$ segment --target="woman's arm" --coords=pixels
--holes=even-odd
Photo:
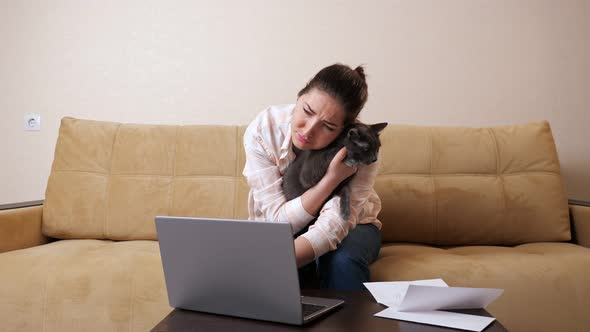
[[[291,200],[287,201],[282,188],[283,179],[280,170],[288,160],[283,149],[284,138],[280,136],[278,128],[280,121],[276,121],[270,109],[261,113],[246,129],[243,139],[246,160],[243,172],[250,189],[249,202],[249,219],[282,222],[288,222],[292,227],[293,233],[297,233],[316,217],[308,212],[303,206],[301,196]]]
[[[302,204],[305,210],[311,215],[316,216],[325,202],[342,181],[351,176],[357,171],[357,169],[346,165],[343,162],[348,152],[344,146],[333,158],[324,177],[314,186],[306,191],[301,197]]]
[[[279,170],[279,167],[271,157],[267,155],[261,145],[245,145],[246,153],[246,163],[243,174],[246,178],[250,191],[251,198],[255,202],[255,206],[256,211],[250,211],[250,217],[257,220],[262,220],[291,223],[294,234],[298,232],[310,222],[314,217],[306,212],[301,203],[301,197],[287,201],[282,189],[282,177]]]
[[[319,216],[314,224],[310,226],[308,231],[300,236],[306,238],[313,249],[314,254],[314,258],[318,258],[325,253],[336,249],[338,244],[345,238],[351,228],[355,226],[360,218],[366,221],[376,218],[381,209],[381,203],[379,198],[373,188],[374,183],[378,168],[378,162],[370,165],[360,167],[355,176],[348,185],[351,190],[350,200],[351,210],[351,217],[347,220],[342,219],[340,212],[340,198],[336,196],[329,200],[322,208]]]
[[[327,198],[330,196],[340,183],[357,172],[357,168],[349,167],[342,162],[346,157],[347,153],[346,148],[342,148],[335,156],[331,162],[326,174],[317,185],[311,188],[301,196],[303,206],[309,214],[316,215],[322,207]],[[297,266],[301,267],[313,261],[316,256],[312,245],[306,237],[300,236],[295,241],[295,249]]]
[[[300,236],[295,239],[294,243],[295,247],[295,251],[297,267],[299,268],[304,266],[311,262],[315,259],[315,254],[312,246],[310,242],[304,236]]]

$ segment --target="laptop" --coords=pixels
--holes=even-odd
[[[308,322],[342,305],[344,300],[301,296],[295,257],[293,236],[290,224],[285,223],[222,219],[157,216],[155,220],[170,307],[210,313],[300,325]]]

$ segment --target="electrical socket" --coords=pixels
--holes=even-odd
[[[27,131],[40,131],[41,125],[41,121],[40,114],[34,113],[26,113],[24,117],[24,130]]]

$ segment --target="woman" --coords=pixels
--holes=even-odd
[[[347,125],[353,123],[367,100],[368,91],[363,68],[359,66],[354,70],[345,65],[336,64],[320,70],[298,94],[296,104],[272,106],[260,113],[248,127],[244,136],[244,146],[246,154],[246,163],[243,173],[249,185],[249,219],[286,222],[290,223],[296,236],[294,241],[297,264],[302,279],[302,271],[317,270],[321,287],[337,289],[364,289],[363,283],[370,280],[369,266],[378,256],[381,238],[380,234],[381,222],[376,218],[381,208],[381,202],[373,188],[378,163],[356,168],[349,167],[342,162],[346,155],[346,148],[341,149],[332,160],[327,172],[319,183],[297,198],[287,201],[282,189],[282,177],[287,167],[296,157],[295,150],[321,149],[333,142]],[[341,182],[354,174],[350,183],[351,193],[351,217],[344,221],[339,214],[340,197],[333,197],[325,202]],[[310,286],[305,279],[301,287]]]

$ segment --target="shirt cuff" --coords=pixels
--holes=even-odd
[[[293,234],[297,233],[305,227],[311,220],[315,218],[314,216],[309,214],[304,208],[300,196],[286,203],[285,202],[284,210],[286,214],[288,220],[292,227]]]
[[[305,233],[300,236],[303,237],[309,241],[311,245],[314,252],[314,259],[317,259],[324,254],[337,248],[331,248],[328,240],[327,242],[327,237],[319,227],[310,227],[310,229]]]

